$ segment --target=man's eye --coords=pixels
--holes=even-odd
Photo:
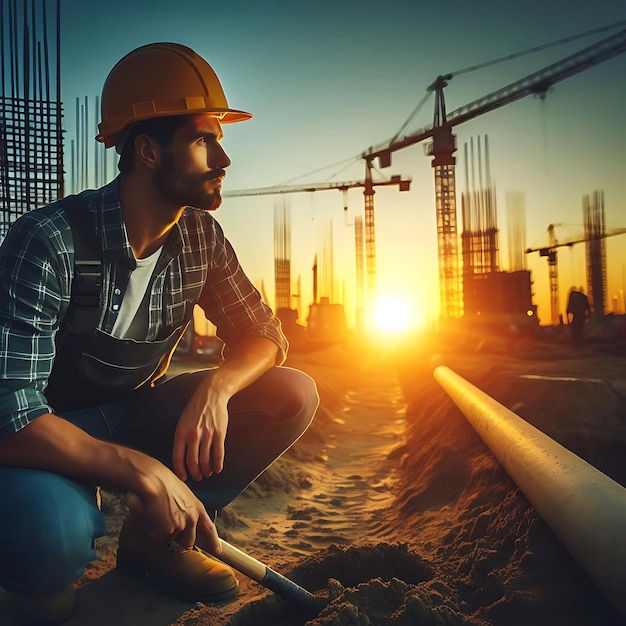
[[[208,144],[219,143],[219,139],[214,135],[210,134],[212,135],[206,135],[201,137],[199,140],[200,143]]]

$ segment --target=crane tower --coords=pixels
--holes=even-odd
[[[435,188],[435,200],[437,223],[440,302],[440,315],[445,318],[456,318],[461,316],[462,310],[459,275],[458,242],[455,177],[455,159],[453,155],[456,150],[456,140],[449,127],[441,126],[433,134],[433,140],[428,149],[428,154],[433,157],[432,166],[434,170]]]

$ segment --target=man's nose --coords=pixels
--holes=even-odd
[[[211,150],[208,156],[208,164],[211,169],[224,169],[230,165],[231,161],[225,151],[220,144],[216,144],[213,150]]]

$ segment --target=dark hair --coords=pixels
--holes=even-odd
[[[135,149],[134,143],[137,135],[144,134],[157,141],[162,148],[168,148],[171,144],[175,132],[186,122],[186,115],[176,115],[149,119],[138,122],[132,126],[124,143],[118,164],[118,168],[121,173],[126,173],[132,171],[134,165]]]

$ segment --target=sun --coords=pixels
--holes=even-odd
[[[402,332],[408,329],[410,324],[410,313],[408,303],[403,299],[396,296],[384,296],[379,299],[375,308],[374,315],[374,321],[378,330],[389,333],[397,333]]]

